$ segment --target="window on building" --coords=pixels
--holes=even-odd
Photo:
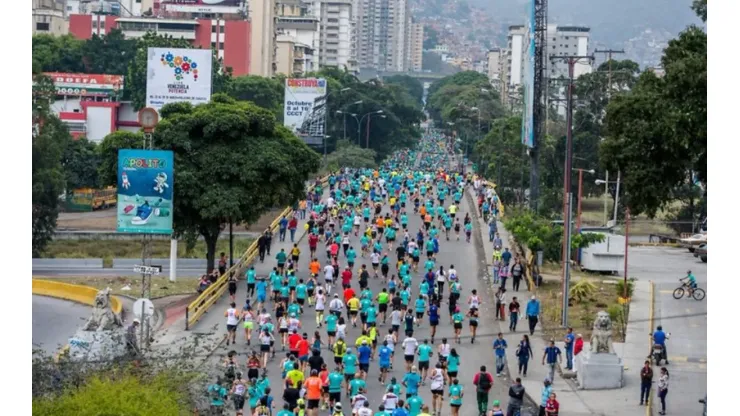
[[[554,45],[553,44],[552,49],[556,49],[556,46]]]
[[[570,38],[567,36],[565,36],[565,40],[568,40]]]
[[[106,29],[105,28],[105,21],[100,21],[99,24],[99,28],[102,30]]]
[[[213,25],[212,26],[212,33],[217,33],[217,26]]]
[[[49,23],[41,22],[37,22],[36,25],[36,30],[39,31],[49,31],[50,29],[50,25]]]
[[[220,42],[219,45],[219,50],[224,50],[224,42]]]

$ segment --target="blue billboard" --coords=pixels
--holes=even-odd
[[[124,233],[172,234],[173,168],[173,152],[160,150],[144,150],[122,149],[118,152],[117,216],[117,231]]]
[[[531,0],[529,6],[528,14],[527,33],[524,39],[523,49],[525,50],[524,57],[523,90],[523,94],[522,101],[523,105],[522,120],[522,131],[521,135],[522,143],[531,148],[535,146],[534,139],[534,122],[533,118],[534,104],[534,80],[535,39],[535,0]]]

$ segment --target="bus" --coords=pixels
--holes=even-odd
[[[89,212],[94,210],[105,209],[116,205],[117,201],[117,187],[108,187],[103,189],[98,189],[86,188],[74,190],[67,198],[66,210],[69,212]]]

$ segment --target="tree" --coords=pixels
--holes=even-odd
[[[273,112],[278,120],[282,121],[283,113],[284,91],[284,81],[268,78],[258,76],[248,75],[233,78],[229,85],[227,94],[238,101],[250,101],[258,106],[269,110]]]
[[[135,55],[137,47],[137,39],[126,39],[120,29],[113,29],[108,34],[100,36],[95,34],[81,45],[81,52],[83,56],[84,73],[126,75],[128,72],[128,68]]]
[[[695,12],[702,20],[702,21],[706,23],[707,19],[707,0],[694,0],[692,6],[692,8]]]
[[[62,163],[65,174],[65,188],[67,195],[79,188],[96,188],[99,186],[98,179],[99,154],[95,143],[90,141],[83,137],[75,140],[71,140],[64,152],[62,159]]]
[[[32,45],[33,73],[46,72],[84,72],[82,47],[85,41],[74,38],[71,34],[58,37],[45,34],[33,35]]]
[[[249,102],[239,102],[223,94],[215,94],[209,103],[193,107],[188,103],[177,103],[164,106],[161,112],[162,119],[154,132],[153,142],[155,148],[172,150],[175,156],[174,201],[174,229],[177,236],[196,232],[204,237],[207,249],[208,272],[213,269],[217,239],[225,224],[230,221],[236,224],[255,222],[263,212],[275,206],[291,204],[305,196],[304,182],[320,167],[320,157],[276,121],[272,113]],[[105,143],[112,135],[104,138],[105,149],[117,148]],[[115,173],[108,164],[108,178]],[[131,139],[118,137],[119,142]]]
[[[393,75],[384,79],[385,83],[390,84],[401,86],[411,97],[415,99],[419,106],[423,105],[423,98],[424,88],[421,82],[417,79],[413,77],[406,75]]]
[[[37,76],[32,91],[33,100],[32,114],[33,118],[32,143],[32,252],[34,256],[38,256],[52,238],[56,225],[59,209],[59,198],[64,191],[65,179],[64,170],[61,162],[65,149],[72,139],[64,123],[51,113],[50,104],[55,92],[51,79],[45,76]]]
[[[675,39],[669,42],[662,59],[665,74],[661,79],[652,73],[643,73],[631,93],[616,97],[609,105],[606,118],[607,136],[600,149],[602,162],[609,170],[621,170],[626,202],[634,215],[644,212],[651,217],[676,197],[676,189],[692,182],[693,173],[705,184],[707,180],[706,107],[706,70],[707,42],[706,33],[694,26],[690,26]]]
[[[190,48],[191,46],[187,40],[180,38],[174,38],[170,36],[157,34],[149,32],[142,37],[138,39],[137,44],[136,52],[128,68],[126,83],[124,91],[124,98],[131,100],[136,110],[143,108],[146,102],[146,87],[147,77],[148,47]]]
[[[144,137],[142,133],[119,130],[107,135],[97,147],[98,158],[99,162],[98,169],[98,178],[101,186],[117,186],[118,164],[118,149],[139,149],[143,148]]]
[[[376,152],[370,149],[364,149],[346,140],[337,140],[336,150],[327,156],[327,166],[330,171],[336,171],[344,167],[353,168],[373,168],[377,166],[375,160],[376,156]]]

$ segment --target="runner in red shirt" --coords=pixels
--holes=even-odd
[[[298,342],[303,338],[297,332],[297,330],[293,330],[292,334],[288,337],[289,348],[291,353],[292,354],[296,357],[298,357]]]
[[[344,301],[346,305],[347,303],[347,302],[355,296],[355,292],[351,287],[347,287],[344,291]],[[343,278],[344,280],[344,275]]]
[[[307,333],[303,333],[302,338],[298,341],[296,346],[298,353],[298,357],[301,364],[301,370],[305,372],[306,367],[308,362],[310,345],[309,344],[308,337]]]
[[[312,232],[309,236],[308,238],[308,242],[310,251],[310,256],[312,259],[315,255],[319,239],[318,235]]]
[[[322,400],[323,402],[320,407],[322,409],[326,409],[328,401],[329,394],[328,390],[329,384],[328,378],[329,374],[328,368],[326,363],[324,363],[321,368],[321,370],[318,375],[322,382]]]
[[[336,258],[338,254],[339,249],[339,245],[335,242],[331,244],[330,249],[331,254],[332,258]]]
[[[345,289],[349,288],[351,284],[352,276],[352,272],[351,270],[348,266],[342,273],[341,275],[342,279],[342,284]]]

